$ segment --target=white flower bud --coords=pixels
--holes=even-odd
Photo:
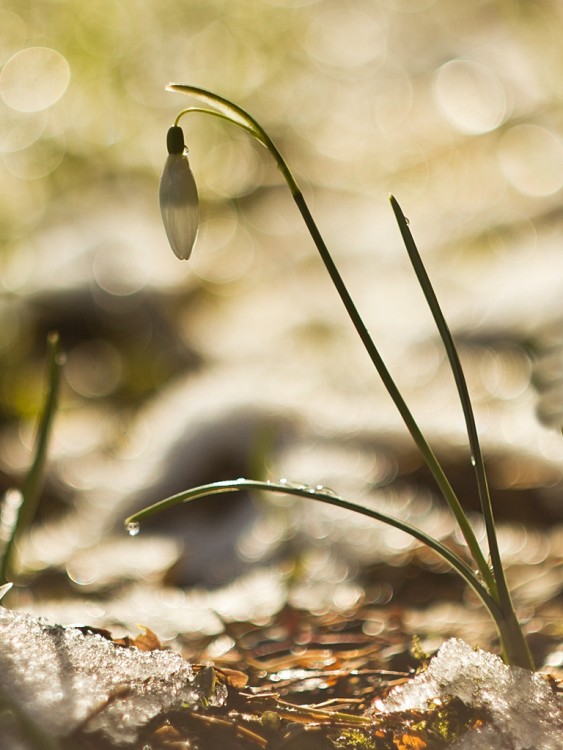
[[[161,215],[169,242],[176,256],[180,259],[188,259],[194,246],[198,230],[199,218],[199,204],[196,183],[190,168],[184,145],[183,132],[179,126],[174,126],[169,129],[167,139],[168,155],[161,179],[159,192]]]

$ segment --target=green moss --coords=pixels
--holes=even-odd
[[[376,740],[358,729],[351,729],[343,732],[335,742],[335,747],[339,750],[377,750]]]
[[[469,730],[473,728],[485,718],[474,709],[468,707],[458,698],[452,697],[445,701],[431,705],[427,717],[411,726],[415,730],[421,732],[431,741],[441,740],[448,744],[454,742]]]

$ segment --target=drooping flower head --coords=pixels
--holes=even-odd
[[[177,124],[168,129],[167,142],[168,155],[161,179],[159,195],[162,219],[169,242],[176,256],[180,259],[189,259],[194,246],[198,230],[199,220],[199,201],[195,180],[190,168],[182,129]]]

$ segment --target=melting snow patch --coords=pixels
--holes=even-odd
[[[134,648],[119,647],[100,635],[84,634],[76,628],[49,625],[44,621],[22,613],[0,608],[0,686],[44,731],[55,736],[67,736],[79,727],[87,732],[101,731],[118,744],[135,743],[140,729],[161,712],[187,704],[196,710],[202,697],[191,667],[179,654],[170,651],[140,651]],[[209,700],[211,704],[220,705],[226,700],[226,689],[221,685]]]
[[[457,750],[563,750],[563,704],[552,690],[544,677],[520,668],[506,666],[499,657],[480,650],[474,650],[460,639],[451,639],[442,646],[425,671],[406,685],[395,688],[385,700],[376,702],[371,712],[389,712],[427,708],[432,701],[456,697],[468,706],[485,711],[491,719],[485,725],[468,733],[451,746]]]

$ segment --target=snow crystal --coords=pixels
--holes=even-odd
[[[202,696],[191,667],[180,655],[171,651],[142,652],[134,648],[119,647],[99,634],[84,634],[80,629],[48,624],[29,615],[0,608],[0,687],[46,732],[55,736],[66,736],[79,727],[88,732],[101,731],[120,744],[134,743],[140,729],[161,712],[185,704],[197,709]],[[221,685],[208,701],[218,706],[227,698]]]
[[[393,689],[386,699],[375,704],[372,712],[390,712],[426,708],[431,701],[456,697],[468,706],[484,710],[490,719],[485,725],[467,733],[451,747],[458,750],[563,750],[563,705],[542,675],[519,668],[506,666],[499,657],[480,650],[474,650],[462,640],[452,638],[442,646],[425,671],[406,684]]]

